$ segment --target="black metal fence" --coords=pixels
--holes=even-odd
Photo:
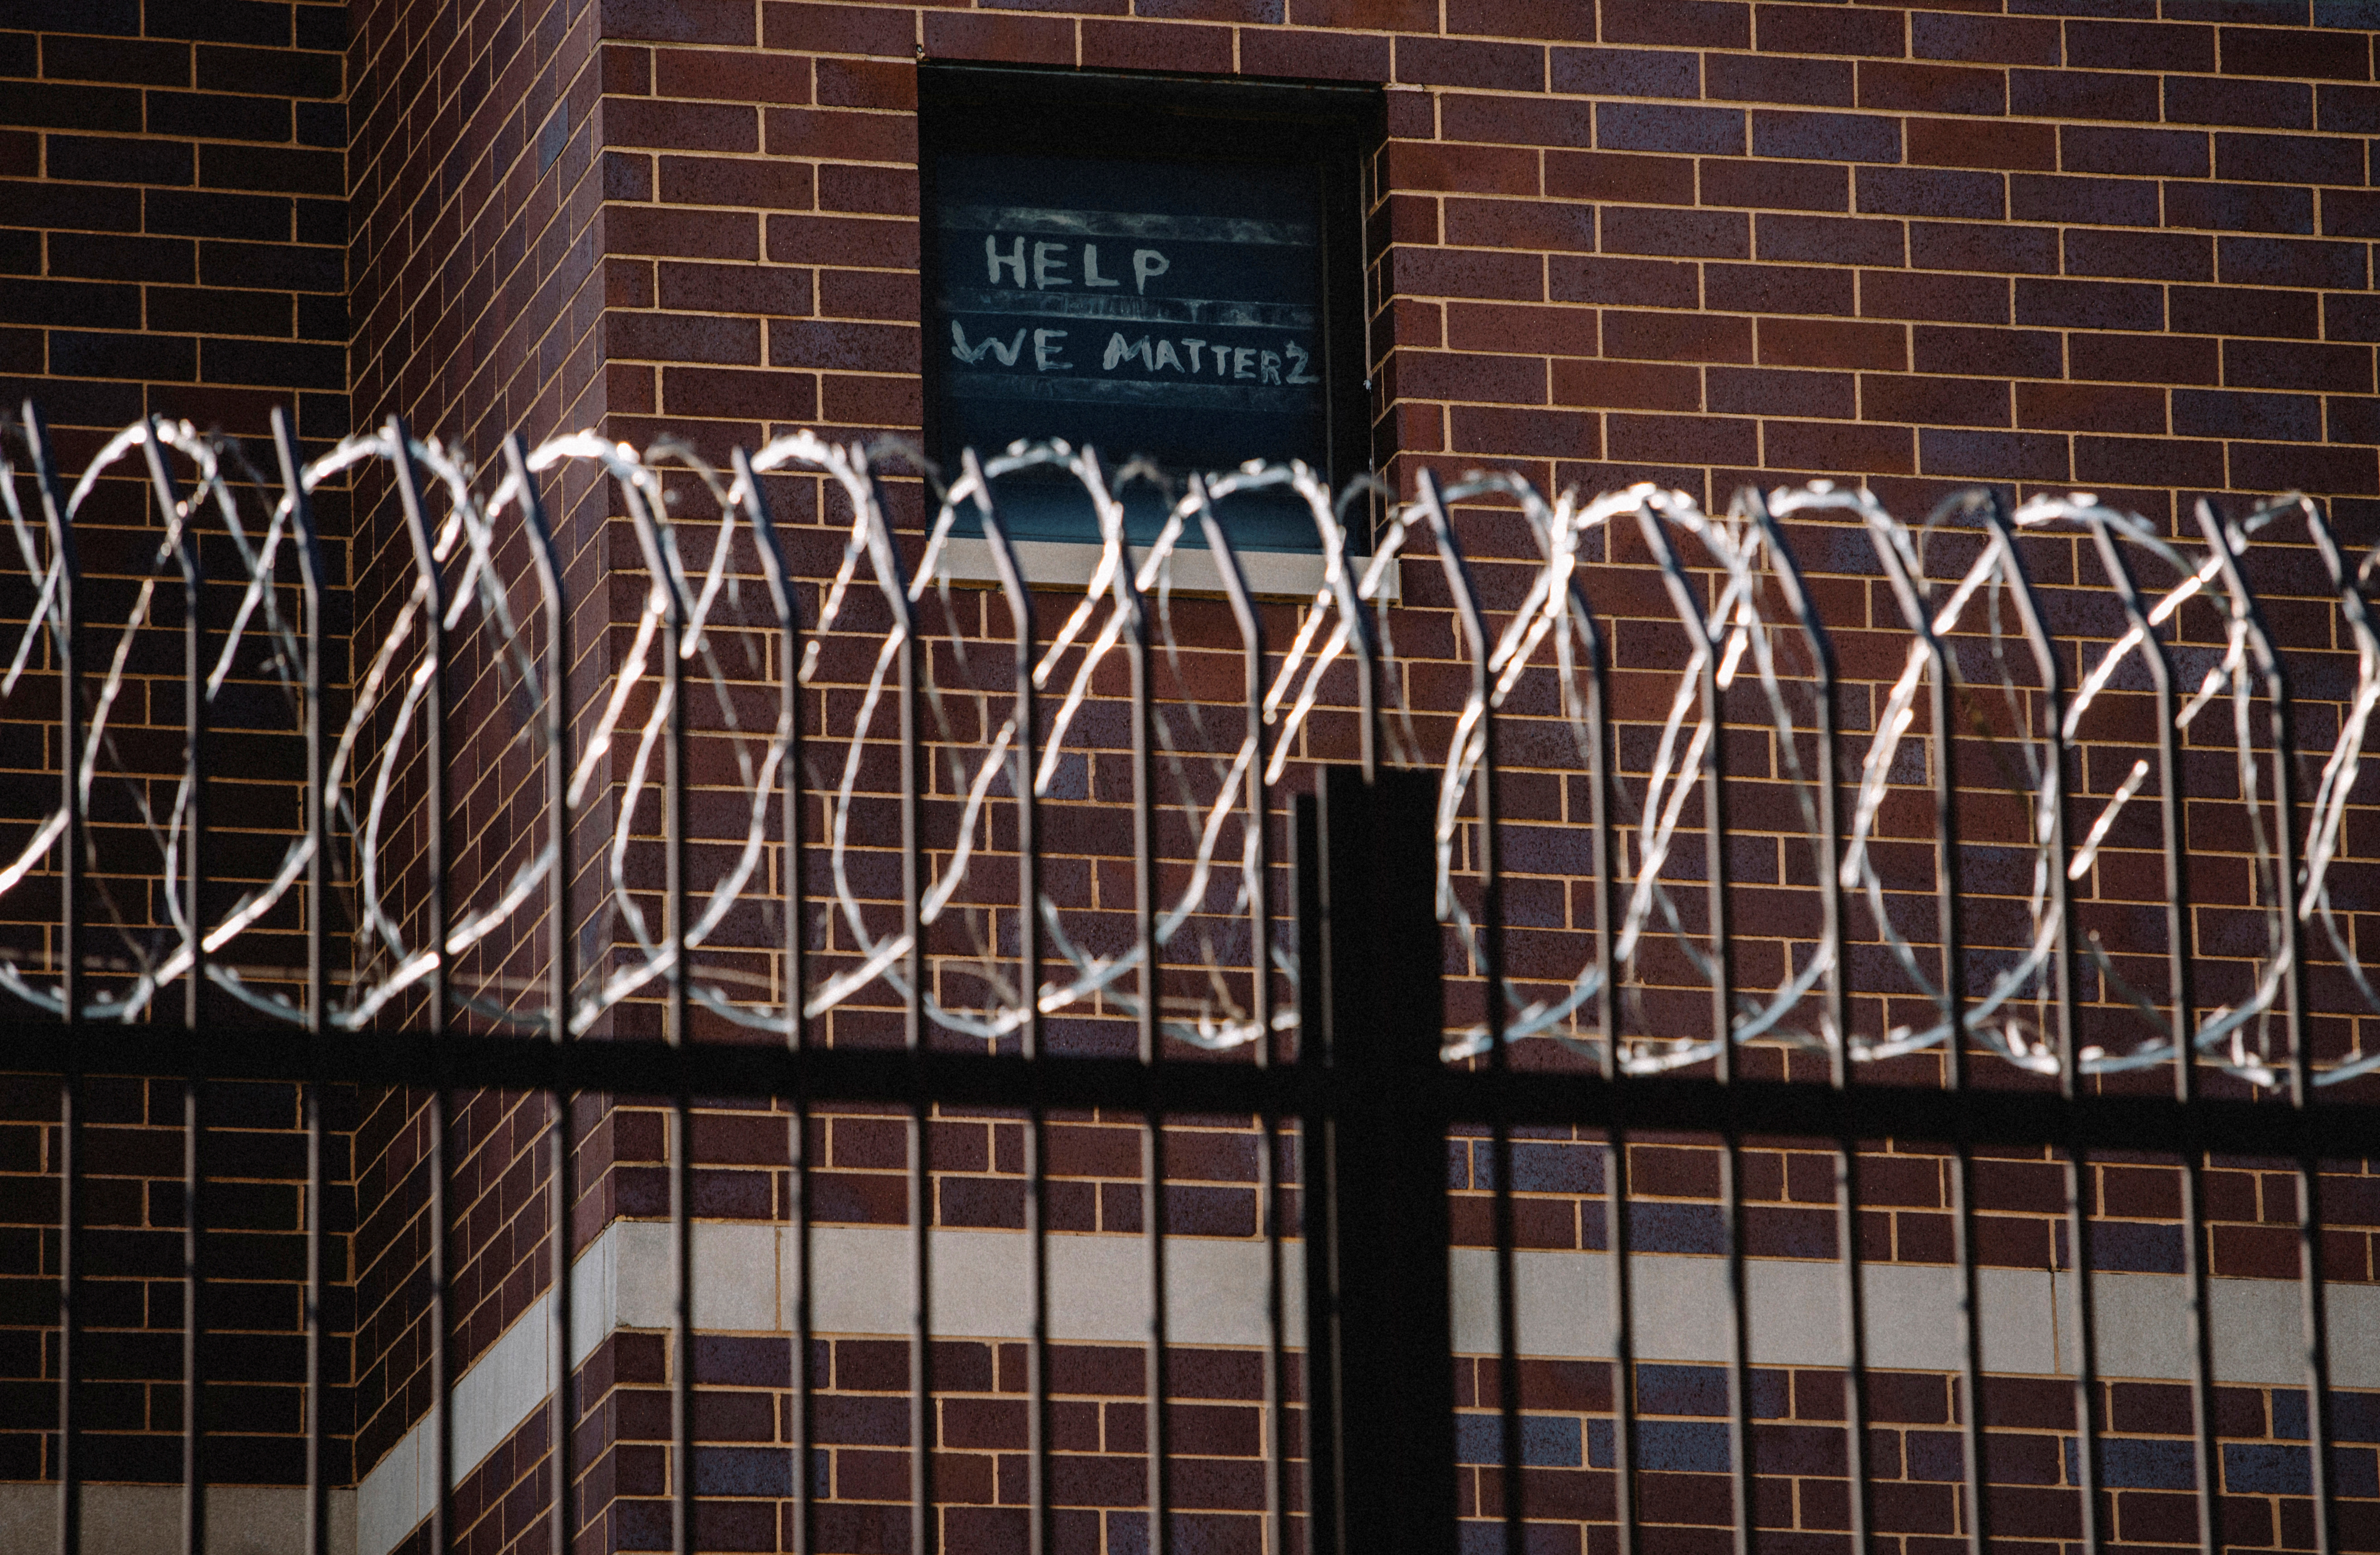
[[[205,1543],[204,1290],[208,1083],[263,1077],[304,1087],[309,1549],[329,1549],[323,1095],[326,1087],[411,1087],[427,1093],[431,1391],[438,1405],[427,1542],[448,1549],[455,1527],[452,1110],[504,1089],[546,1097],[545,1257],[574,1261],[571,1098],[667,1099],[673,1548],[695,1549],[695,1157],[698,1099],[785,1102],[796,1243],[808,1246],[813,1172],[806,1119],[836,1102],[892,1105],[907,1117],[910,1550],[938,1549],[929,1124],[938,1106],[1010,1109],[1026,1123],[1028,1549],[1055,1549],[1046,1124],[1053,1110],[1140,1117],[1148,1294],[1148,1542],[1172,1546],[1166,1120],[1199,1113],[1257,1131],[1267,1278],[1265,1548],[1451,1550],[1460,1521],[1526,1533],[1515,1131],[1590,1130],[1604,1142],[1611,1372],[1609,1524],[1622,1555],[1643,1528],[1629,1141],[1684,1134],[1715,1148],[1727,1444],[1723,1472],[1735,1549],[1762,1543],[1745,1140],[1794,1137],[1835,1160],[1833,1270],[1843,1318],[1843,1538],[1873,1549],[1859,1167],[1863,1141],[1931,1140],[1948,1150],[1961,1538],[1993,1541],[1973,1151],[2045,1150],[2064,1176],[2070,1269],[2094,1270],[2095,1156],[2178,1164],[2198,1542],[2222,1544],[2225,1492],[2202,1181],[2221,1156],[2286,1162],[2294,1183],[2313,1549],[2340,1543],[2321,1194],[2325,1161],[2362,1161],[2380,1127],[2358,1021],[2376,1008],[2331,890],[2350,865],[2363,727],[2380,683],[2360,572],[2301,499],[2229,521],[2203,505],[2188,545],[2082,496],[2013,509],[1966,492],[1912,529],[1864,492],[1745,492],[1723,517],[1654,488],[1550,501],[1512,477],[1325,491],[1300,468],[1253,468],[1166,491],[1161,528],[1135,534],[1126,498],[1154,472],[1110,474],[1084,451],[1037,446],[929,484],[931,516],[905,532],[882,473],[807,432],[706,467],[689,449],[507,443],[493,484],[399,424],[305,461],[278,422],[277,472],[241,468],[234,448],[163,421],[128,429],[69,490],[28,406],[24,467],[0,469],[23,567],[12,727],[45,726],[55,798],[8,818],[6,985],[30,1012],[5,1031],[12,1087],[56,1078],[59,1196],[39,1276],[56,1291],[42,1476],[63,1487],[62,1548],[80,1549],[92,1282],[79,1099],[94,1075],[181,1077],[182,1541]],[[1457,1466],[1445,1139],[1484,1125],[1492,1186],[1493,1505],[1463,1500]],[[1054,631],[999,520],[1002,481],[1072,480],[1102,538]],[[1287,488],[1314,513],[1320,554],[1285,650],[1231,542],[1231,503]],[[2105,1399],[2089,1277],[2071,1281],[2077,1543],[2113,1543],[2102,1468]],[[2289,681],[2250,574],[2352,650],[2319,661],[2331,745],[2309,805]],[[316,488],[383,480],[410,552],[334,580],[313,516]],[[293,825],[228,815],[226,753],[285,705]],[[1051,883],[1087,811],[1129,810],[1128,902]],[[1551,770],[1585,868],[1519,852],[1504,790]],[[554,1390],[552,1546],[583,1529],[584,1400]],[[2119,853],[2146,865],[2162,901],[2079,934],[2074,886]],[[602,536],[631,540],[645,590],[591,657],[576,607],[598,595]],[[810,1379],[794,1366],[790,1529],[817,1544]],[[569,1376],[571,1279],[551,1280],[549,1376]],[[139,470],[152,520],[86,518]],[[1461,546],[1458,513],[1520,537],[1483,562]],[[355,674],[342,681],[328,623],[356,601]],[[1747,835],[1791,857],[1767,878],[1733,874]],[[1891,601],[1832,638],[1817,601]],[[814,1338],[805,1256],[790,1327],[806,1357]],[[1292,1344],[1292,1262],[1302,1259],[1308,1345]],[[2192,893],[2192,857],[2228,859],[2227,884]],[[243,831],[235,888],[214,863],[226,831]],[[1295,1184],[1276,1181],[1277,1141],[1298,1142]]]

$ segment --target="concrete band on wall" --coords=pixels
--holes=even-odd
[[[799,1245],[791,1227],[747,1223],[696,1224],[695,1325],[706,1332],[784,1332],[795,1325]],[[574,1263],[574,1366],[616,1330],[668,1330],[676,1294],[668,1222],[623,1220],[611,1224]],[[825,1337],[905,1335],[912,1306],[908,1231],[897,1228],[819,1227],[811,1230],[813,1331]],[[1149,1310],[1146,1245],[1137,1236],[1052,1235],[1048,1241],[1051,1338],[1073,1343],[1145,1343]],[[1020,1340],[1030,1334],[1029,1239],[1018,1233],[939,1230],[931,1233],[932,1330],[940,1337]],[[1252,1347],[1266,1344],[1267,1247],[1260,1243],[1177,1237],[1167,1245],[1171,1342],[1192,1346]],[[540,1298],[455,1382],[455,1480],[486,1461],[550,1396],[549,1297]],[[1516,1252],[1520,1351],[1536,1357],[1609,1358],[1611,1260],[1602,1253]],[[2078,1361],[2071,1274],[1986,1268],[1979,1277],[1985,1369],[2002,1375],[2071,1376]],[[1834,1367],[1845,1357],[1840,1267],[1832,1262],[1748,1259],[1746,1270],[1755,1364]],[[1631,1261],[1639,1360],[1717,1363],[1728,1355],[1723,1259],[1700,1256],[1637,1255]],[[1881,1369],[1946,1372],[1958,1368],[1957,1271],[1941,1266],[1865,1265],[1869,1365]],[[2100,1273],[2093,1281],[2103,1378],[2177,1380],[2188,1378],[2187,1283],[2177,1276]],[[2210,1280],[2216,1374],[2224,1382],[2291,1387],[2304,1381],[2299,1285],[2284,1280]],[[434,1411],[334,1503],[336,1555],[387,1555],[429,1515],[436,1491]],[[296,1488],[211,1488],[211,1548],[236,1555],[276,1555],[301,1548],[303,1492]],[[2380,1389],[2380,1286],[2332,1285],[2328,1293],[2334,1385]],[[1454,1350],[1464,1355],[1497,1351],[1494,1254],[1466,1247],[1453,1251]],[[121,1548],[103,1529],[151,1527],[177,1514],[174,1487],[98,1485],[85,1488],[96,1548]],[[55,1548],[56,1488],[0,1486],[0,1555]],[[1282,1245],[1284,1340],[1303,1345],[1303,1247]]]
[[[210,1485],[207,1491],[206,1548],[212,1555],[296,1555],[304,1549],[307,1509],[302,1487]],[[83,1549],[93,1551],[140,1551],[178,1548],[183,1490],[176,1485],[85,1484]],[[0,1483],[0,1555],[56,1555],[59,1538],[60,1487],[55,1483]],[[357,1491],[345,1488],[331,1491],[329,1555],[355,1555]]]
[[[706,1331],[784,1331],[794,1326],[798,1239],[787,1226],[697,1224],[695,1324]],[[932,1331],[941,1337],[1022,1339],[1029,1333],[1029,1240],[1020,1233],[937,1229],[931,1241]],[[1146,1244],[1132,1235],[1050,1236],[1050,1337],[1064,1342],[1144,1342],[1149,1335]],[[907,1230],[826,1226],[813,1230],[813,1330],[823,1335],[905,1335],[912,1305]],[[1266,1246],[1252,1241],[1173,1238],[1167,1245],[1170,1342],[1186,1345],[1265,1345]],[[1610,1357],[1610,1258],[1603,1253],[1516,1252],[1520,1352],[1540,1357]],[[1846,1353],[1837,1263],[1750,1258],[1746,1267],[1755,1364],[1812,1367],[1840,1366]],[[1630,1261],[1639,1359],[1719,1362],[1727,1356],[1723,1259],[1713,1257],[1635,1254]],[[1979,1272],[1985,1368],[2013,1375],[2073,1375],[2077,1358],[2072,1274],[1987,1268]],[[1864,1265],[1869,1365],[1888,1369],[1951,1371],[1959,1367],[1956,1270],[1944,1265]],[[579,1355],[593,1349],[593,1323],[654,1330],[670,1325],[675,1284],[667,1222],[616,1221],[578,1261]],[[2178,1275],[2099,1273],[2094,1277],[2099,1373],[2109,1378],[2186,1379],[2187,1285]],[[2212,1279],[2216,1376],[2224,1382],[2289,1386],[2304,1382],[2299,1284],[2287,1280]],[[2380,1388],[2380,1286],[2332,1284],[2328,1292],[2333,1384]],[[1452,1253],[1455,1351],[1474,1355],[1497,1351],[1493,1252],[1462,1247]],[[1303,1345],[1303,1248],[1282,1244],[1284,1340]]]
[[[800,1250],[792,1227],[747,1223],[695,1224],[695,1326],[705,1332],[785,1332],[795,1327]],[[667,1221],[615,1221],[574,1265],[574,1365],[614,1330],[667,1330],[674,1319],[676,1272]],[[820,1337],[905,1335],[913,1306],[907,1230],[821,1226],[811,1231],[813,1330]],[[931,1236],[932,1331],[942,1338],[1021,1340],[1030,1335],[1030,1241],[1020,1233],[937,1229]],[[1149,1337],[1146,1244],[1132,1235],[1051,1235],[1048,1242],[1050,1338],[1075,1343],[1142,1343]],[[1267,1249],[1262,1243],[1176,1237],[1167,1244],[1170,1342],[1191,1346],[1253,1347],[1266,1344]],[[1610,1258],[1601,1253],[1516,1252],[1520,1351],[1534,1357],[1610,1357]],[[1727,1357],[1723,1259],[1700,1256],[1635,1255],[1630,1261],[1639,1360],[1718,1363]],[[1761,1365],[1834,1367],[1845,1358],[1840,1268],[1833,1262],[1748,1259],[1753,1359]],[[2013,1375],[2073,1375],[2078,1357],[2071,1274],[1987,1268],[1979,1276],[1985,1368]],[[546,1303],[541,1299],[457,1380],[455,1464],[458,1482],[542,1404],[550,1390]],[[1871,1367],[1946,1373],[1960,1366],[1956,1270],[1941,1266],[1869,1265],[1863,1269]],[[2173,1275],[2095,1275],[2099,1374],[2109,1379],[2187,1379],[2187,1282]],[[2223,1382],[2289,1386],[2304,1382],[2300,1286],[2285,1280],[2210,1280],[2216,1374]],[[363,1479],[357,1495],[358,1555],[386,1555],[428,1515],[434,1490],[434,1416],[417,1425]],[[2338,1387],[2380,1388],[2380,1286],[2335,1284],[2328,1289],[2332,1379]],[[1466,1247],[1452,1252],[1455,1351],[1478,1355],[1497,1351],[1494,1254]],[[1303,1345],[1303,1247],[1282,1245],[1284,1341]]]

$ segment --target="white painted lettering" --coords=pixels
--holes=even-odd
[[[1267,383],[1280,383],[1281,380],[1281,359],[1280,354],[1270,351],[1264,351],[1260,353],[1259,365],[1260,382]]]
[[[1121,286],[1121,280],[1101,276],[1099,272],[1098,250],[1096,244],[1085,244],[1083,266],[1085,285],[1095,288]]]
[[[1202,339],[1185,338],[1183,344],[1188,348],[1190,355],[1190,372],[1194,375],[1203,371],[1202,349],[1206,344]]]
[[[1170,339],[1160,338],[1156,343],[1156,352],[1151,371],[1170,366],[1178,371],[1183,371],[1183,365]]]
[[[1065,245],[1053,242],[1038,242],[1033,245],[1033,275],[1035,287],[1040,289],[1074,284],[1062,273],[1068,266],[1063,259],[1051,257],[1063,252]]]
[[[1148,282],[1170,271],[1170,261],[1160,251],[1150,249],[1140,249],[1134,251],[1133,263],[1137,295],[1145,295]]]
[[[1002,270],[1005,267],[1014,269],[1015,285],[1020,288],[1026,285],[1025,239],[1021,237],[1015,238],[1012,254],[1004,255],[999,251],[996,237],[987,236],[985,242],[989,273],[989,285],[999,285]]]
[[[1127,342],[1120,333],[1113,333],[1106,347],[1102,362],[1103,370],[1112,371],[1123,362],[1137,357],[1145,368],[1154,371],[1150,339],[1145,336],[1135,342]]]
[[[1256,347],[1234,347],[1232,354],[1232,378],[1243,380],[1252,379],[1257,375],[1251,371],[1257,353]]]
[[[1283,346],[1289,358],[1290,369],[1285,382],[1292,384],[1318,383],[1319,379],[1305,371],[1311,359],[1308,351],[1294,342],[1288,342]]]
[[[1069,332],[1063,330],[1038,329],[1033,332],[1035,365],[1038,371],[1071,371],[1074,365],[1061,359],[1063,347],[1051,346],[1051,342],[1065,338]]]
[[[1026,331],[1020,328],[1012,341],[1004,345],[995,336],[988,336],[972,346],[968,344],[961,324],[955,319],[952,322],[954,358],[968,364],[979,362],[988,351],[1003,366],[1014,366],[1024,345]]]

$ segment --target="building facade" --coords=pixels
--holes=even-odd
[[[2356,0],[1994,0],[1934,6],[1734,0],[1108,0],[1104,5],[871,5],[833,0],[134,0],[24,4],[0,18],[0,389],[39,402],[67,470],[146,414],[268,446],[284,405],[309,455],[392,418],[495,467],[505,433],[669,437],[719,464],[775,436],[893,434],[932,446],[958,370],[989,368],[979,322],[953,337],[933,217],[978,147],[953,140],[974,91],[997,91],[1029,122],[1038,91],[1170,104],[1196,120],[1200,88],[1292,83],[1346,95],[1342,128],[1281,120],[1288,139],[1354,136],[1355,153],[1318,164],[1348,206],[1313,372],[1337,481],[1372,474],[1400,498],[1480,467],[1593,493],[1643,480],[1722,511],[1737,489],[1831,480],[1912,518],[1976,484],[2022,499],[2085,489],[2161,534],[2196,533],[2201,497],[2234,511],[2284,489],[2316,498],[2354,552],[2380,539],[2380,15]],[[866,1109],[820,1109],[806,1135],[824,1285],[808,1356],[795,1355],[782,1296],[795,1158],[783,1107],[703,1107],[694,1114],[698,1221],[695,1474],[726,1508],[702,1548],[795,1549],[796,1476],[819,1498],[812,1549],[909,1549],[909,1351],[889,1271],[912,1212],[905,1120]],[[434,1155],[423,1093],[364,1090],[338,1116],[337,1459],[358,1551],[422,1548],[436,1498],[426,1285]],[[457,1543],[541,1549],[550,1491],[539,1324],[550,1288],[541,1099],[458,1099],[451,1121]],[[620,1096],[578,1104],[576,1245],[588,1422],[577,1451],[585,1549],[666,1548],[668,1108]],[[1104,1113],[1052,1121],[1042,1160],[1072,1306],[1055,1321],[1056,1545],[1069,1555],[1148,1549],[1142,1288],[1102,1248],[1144,1230],[1142,1123]],[[1258,1132],[1231,1119],[1169,1127],[1170,1226],[1203,1310],[1174,1365],[1176,1539],[1234,1551],[1262,1548],[1262,1333],[1250,1302],[1269,1222]],[[946,1109],[929,1132],[929,1211],[978,1305],[938,1349],[938,1536],[953,1554],[1022,1548],[1023,1358],[1004,1302],[1026,1179],[1014,1115]],[[1997,1540],[2045,1550],[2078,1538],[2063,1166],[2040,1151],[1974,1162]],[[1609,1151],[1570,1129],[1513,1147],[1514,1230],[1541,1304],[1524,1316],[1530,1549],[1600,1555],[1610,1537],[1610,1367],[1583,1336]],[[2206,1172],[2206,1268],[2236,1305],[2217,1338],[2221,1539],[2252,1549],[2312,1549],[2301,1391],[2273,1342],[2299,1271],[2296,1180],[2284,1162],[2220,1159]],[[1796,1259],[1832,1257],[1831,1148],[1754,1142],[1735,1168],[1777,1336],[1757,1344],[1760,1548],[1840,1549],[1850,1542],[1832,1317],[1793,1283]],[[1721,1182],[1707,1140],[1641,1139],[1630,1148],[1654,1286],[1639,1386],[1647,1543],[1726,1547],[1724,1427],[1703,1253]],[[2136,1344],[2104,1366],[2114,1541],[2192,1544],[2186,1376],[2173,1357],[2180,1175],[2169,1160],[2102,1158],[2089,1170]],[[213,1125],[251,1190],[212,1266],[255,1302],[257,1342],[225,1348],[218,1516],[291,1535],[295,1087],[258,1087]],[[1871,1399],[1878,1541],[1934,1555],[1970,1528],[1957,1491],[1958,1401],[1942,1333],[1918,1315],[1879,1350]],[[164,1277],[125,1277],[107,1318],[128,1355],[108,1378],[106,1515],[137,1521],[178,1472]],[[1487,1145],[1451,1140],[1463,1517],[1500,1549]],[[1872,1141],[1862,1156],[1861,1248],[1904,1314],[1939,1313],[1951,1254],[1951,1169],[1945,1152]],[[600,688],[627,657],[644,584],[614,486],[559,474],[549,492],[584,673]],[[178,1087],[108,1089],[87,1117],[111,1188],[94,1252],[131,1267],[179,1215]],[[397,492],[370,469],[317,493],[358,668],[404,608],[415,575]],[[2301,718],[2325,749],[2354,702],[2353,650],[2306,547],[2257,578],[2312,665]],[[2338,1322],[2379,1325],[2380,1202],[2368,1159],[2325,1167],[2323,1269]],[[0,1546],[43,1527],[51,1433],[34,1304],[10,1340],[21,1421],[0,1428]],[[55,1102],[8,1102],[14,1284],[51,1274]],[[1408,697],[1424,714],[1459,705],[1460,648],[1444,581],[1416,553],[1389,617],[1412,665]],[[1558,840],[1585,815],[1578,788],[1518,758],[1507,799],[1555,862],[1519,862],[1575,930],[1585,912]],[[2342,1392],[2334,1451],[2343,1548],[2380,1549],[2379,1404]],[[839,560],[849,513],[809,478],[771,481],[814,620]],[[1536,556],[1524,527],[1492,501],[1454,522],[1496,609]],[[1812,527],[1804,565],[1852,630],[1890,625],[1872,567]],[[1616,631],[1615,668],[1644,673],[1620,715],[1650,747],[1682,650]],[[1632,540],[1591,554],[1617,621],[1670,608]],[[457,813],[522,814],[500,747],[466,747]],[[2315,979],[2325,1052],[2360,1052],[2368,1014],[2340,975]],[[913,466],[884,466],[895,531],[920,549],[934,503]],[[2209,827],[2207,898],[2247,906],[2244,843]],[[2111,943],[2162,887],[2146,875],[2093,880]],[[2080,565],[2042,577],[2074,610],[2062,636],[2110,637]],[[500,879],[526,845],[496,822],[473,827],[462,867]],[[826,732],[848,717],[865,672],[838,665],[803,715]],[[794,1464],[788,1401],[800,1366],[817,1389],[816,1452]],[[1352,755],[1352,723],[1318,719],[1294,771]],[[2340,1345],[2341,1388],[2380,1389],[2370,1337]],[[1898,661],[1845,666],[1873,719]],[[1070,906],[1113,906],[1087,841]],[[455,705],[499,702],[495,666],[475,662]],[[1152,279],[1127,233],[1101,279]],[[2211,984],[2253,958],[2216,936],[2206,947]],[[534,976],[533,946],[491,951],[492,974]]]

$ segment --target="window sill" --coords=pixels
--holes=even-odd
[[[1245,582],[1252,595],[1262,599],[1310,601],[1324,584],[1324,563],[1320,553],[1247,551],[1236,553]],[[1089,583],[1103,549],[1096,544],[1030,541],[1014,542],[1017,559],[1028,583],[1036,588],[1083,587]],[[953,538],[946,541],[941,566],[954,582],[988,583],[999,580],[989,544],[983,539]],[[1184,550],[1176,553],[1172,584],[1177,592],[1220,595],[1224,591],[1220,572],[1210,553],[1202,548]],[[1387,583],[1390,599],[1397,598],[1397,569],[1391,568]]]

